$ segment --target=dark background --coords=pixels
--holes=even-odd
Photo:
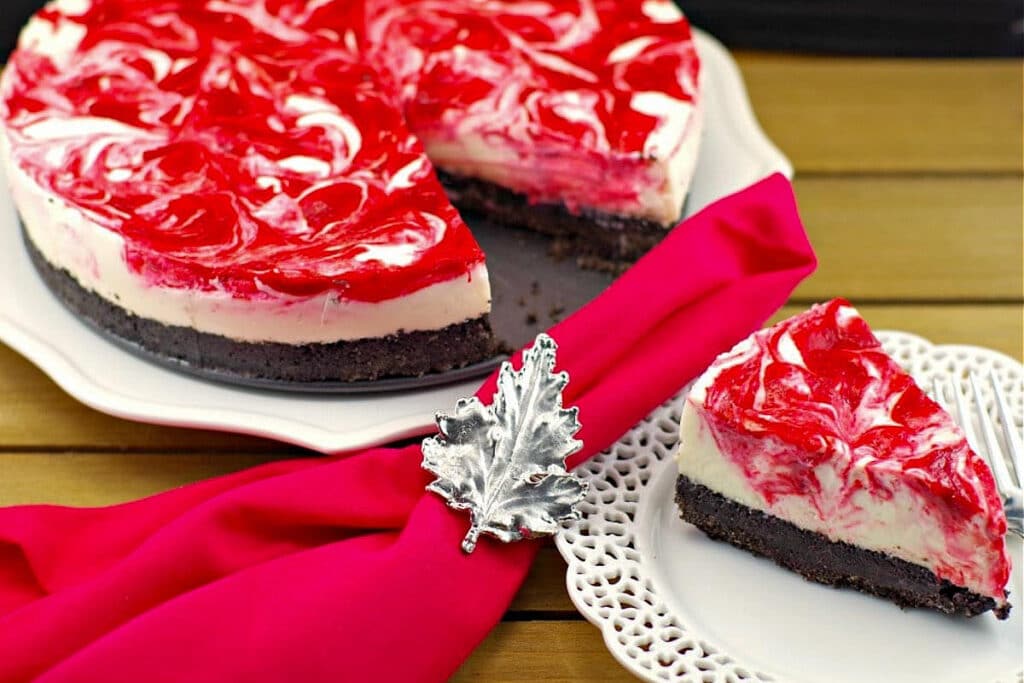
[[[1024,56],[1024,2],[1020,0],[677,0],[694,24],[706,29],[730,47],[840,54],[919,56]],[[0,30],[0,58],[5,57],[14,44],[18,32],[31,13],[43,5],[45,0],[0,0],[3,11]]]
[[[1024,54],[1024,0],[676,0],[693,23],[708,30],[730,47],[850,54],[898,56],[1018,56]]]

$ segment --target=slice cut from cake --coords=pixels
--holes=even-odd
[[[992,609],[1002,619],[1009,613],[1006,589],[1011,569],[1004,536],[1008,526],[989,466],[973,451],[953,419],[886,353],[861,316],[846,301],[834,300],[752,335],[722,356],[698,379],[685,403],[681,423],[676,500],[682,517],[711,536],[772,559],[814,581],[855,588],[887,598],[902,606],[930,607],[951,614],[973,616]]]

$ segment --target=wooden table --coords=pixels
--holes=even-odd
[[[974,343],[1022,358],[1022,253],[1022,65],[1015,61],[940,61],[847,59],[741,54],[739,58],[756,111],[769,135],[793,160],[798,176],[795,184],[806,226],[821,262],[818,272],[801,286],[776,319],[793,313],[811,303],[840,295],[852,299],[875,328],[907,330],[941,343]],[[68,397],[31,364],[0,344],[0,505],[34,502],[97,505],[128,500],[189,482],[302,453],[297,449],[249,437],[135,424],[96,413]],[[633,681],[606,652],[597,629],[580,619],[564,592],[565,565],[551,545],[543,552],[504,620],[460,670],[458,681]]]

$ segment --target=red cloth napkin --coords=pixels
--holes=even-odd
[[[500,619],[525,576],[540,543],[503,544],[483,538],[471,556],[459,549],[470,520],[424,489],[429,480],[417,445],[400,449],[376,448],[345,457],[321,457],[277,462],[122,505],[93,509],[29,506],[0,509],[0,681],[126,681],[433,681],[447,679]],[[602,450],[702,370],[718,354],[761,325],[816,266],[786,179],[776,175],[713,205],[682,224],[606,292],[550,332],[559,344],[559,367],[571,373],[564,403],[579,406],[584,449],[570,461],[571,466]],[[493,376],[477,393],[489,403],[495,386]]]

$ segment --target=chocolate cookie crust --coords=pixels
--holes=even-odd
[[[755,554],[768,558],[812,581],[839,587],[849,587],[888,599],[903,607],[927,607],[952,615],[972,617],[992,609],[1000,620],[1008,618],[1010,606],[997,607],[994,598],[981,595],[945,580],[938,580],[929,569],[881,553],[830,540],[823,535],[802,529],[790,523],[732,501],[681,475],[677,478],[676,501],[682,518],[698,527],[712,539],[724,541]]]
[[[245,342],[180,326],[171,326],[135,315],[80,285],[69,273],[50,264],[23,233],[30,258],[45,283],[64,305],[90,324],[128,344],[168,360],[195,368],[250,379],[262,379],[292,382],[343,382],[368,381],[397,377],[414,377],[451,370],[491,358],[496,352],[487,315],[437,330],[402,332],[384,337],[335,342],[295,345],[272,342]]]
[[[531,204],[526,196],[486,181],[464,177],[438,170],[437,174],[445,188],[452,203],[461,211],[474,211],[498,223],[531,230],[558,238],[560,250],[585,259],[594,258],[614,264],[627,264],[640,258],[670,232],[665,226],[650,220],[620,216],[587,209],[574,213],[564,205],[555,203]]]

